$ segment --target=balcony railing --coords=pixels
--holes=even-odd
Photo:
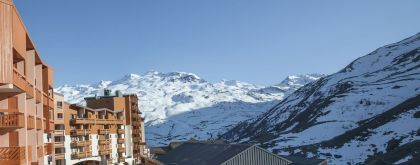
[[[99,129],[99,131],[98,131],[100,135],[109,134],[110,133],[110,129]]]
[[[118,138],[117,141],[118,144],[123,144],[125,141],[126,140],[122,138]]]
[[[7,164],[5,163],[12,164],[20,164],[24,162],[26,158],[26,151],[25,147],[0,147],[0,164]],[[31,151],[30,148],[32,146],[28,146],[28,150]]]
[[[42,128],[42,122],[41,118],[38,118],[37,116],[36,121],[36,128],[37,130],[41,130]]]
[[[74,136],[87,135],[91,133],[91,130],[89,129],[74,129],[70,131],[71,136]]]
[[[64,130],[54,130],[54,136],[64,136]]]
[[[110,144],[110,139],[99,139],[99,144],[102,145],[106,145]]]
[[[35,117],[30,115],[29,114],[27,121],[28,122],[27,125],[27,129],[34,129],[35,127]]]
[[[86,151],[84,152],[80,152],[72,153],[72,155],[71,155],[73,159],[78,159],[87,158],[92,156],[92,152],[90,151]]]
[[[43,95],[41,91],[42,90],[40,90],[37,88],[35,88],[35,99],[37,103],[40,103],[42,100]]]
[[[116,120],[114,119],[96,119],[96,124],[102,124],[100,125],[105,124],[115,124]]]
[[[124,153],[126,151],[124,147],[119,147],[117,150],[118,153]]]
[[[99,151],[99,155],[103,156],[104,155],[109,155],[111,153],[111,149],[107,148],[108,149],[104,149],[100,148]]]
[[[61,142],[54,142],[54,147],[56,148],[60,148],[64,147],[64,141],[59,141]]]
[[[42,122],[42,126],[45,132],[49,132],[47,130],[47,124],[46,119],[47,118],[43,117]]]
[[[71,119],[72,124],[94,124],[95,122],[95,120],[94,119],[86,118],[74,118],[76,119]]]
[[[27,81],[25,76],[21,74],[14,68],[13,71],[13,84],[19,88],[23,91],[31,98],[35,97],[34,96],[34,86]]]
[[[48,95],[46,93],[42,92],[43,96],[43,104],[44,106],[48,106],[48,101],[49,103],[48,99]]]
[[[54,131],[54,127],[55,129],[54,125],[55,127],[54,122],[54,121],[49,120],[51,121],[49,121],[49,126],[48,131]]]
[[[115,124],[120,124],[120,125],[124,124],[122,119],[117,119],[115,122]]]
[[[125,162],[125,158],[123,157],[119,157],[118,160],[120,163],[123,162]]]
[[[65,153],[55,153],[55,158],[56,160],[60,160],[65,159]]]
[[[82,147],[91,145],[93,143],[90,141],[73,141],[72,143],[71,141],[71,146],[74,147]]]
[[[21,128],[25,127],[25,118],[23,113],[10,113],[12,114],[8,114],[0,115],[0,129],[6,129],[10,128],[12,129]]]
[[[53,150],[54,146],[52,143],[48,143],[44,145],[45,151],[45,155],[51,155]]]
[[[54,99],[50,97],[48,97],[48,104],[49,108],[54,109],[55,108],[54,105]]]

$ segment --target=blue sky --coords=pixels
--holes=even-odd
[[[179,71],[192,72],[207,80],[214,82],[224,79],[232,79],[265,85],[278,83],[288,75],[310,73],[334,73],[358,57],[364,55],[385,44],[395,42],[420,32],[420,0],[368,0],[351,1],[323,0],[318,1],[308,0],[167,0],[127,0],[123,1],[111,0],[76,0],[68,1],[46,0],[41,1],[15,0],[18,9],[38,50],[45,61],[54,67],[56,85],[88,83],[95,83],[101,80],[115,80],[129,73],[142,73],[153,70],[162,72]]]

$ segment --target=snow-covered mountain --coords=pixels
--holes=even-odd
[[[420,33],[413,36],[396,43],[382,47],[365,56],[360,57],[338,72],[310,83],[299,89],[272,108],[258,117],[241,123],[219,137],[234,142],[253,142],[258,143],[280,155],[301,154],[310,157],[328,158],[330,164],[391,164],[410,163],[415,164],[420,161]]]
[[[179,72],[166,73],[154,72],[148,72],[142,75],[133,74],[125,75],[122,79],[114,81],[102,81],[96,84],[84,85],[66,85],[56,88],[55,91],[64,95],[66,101],[73,103],[84,103],[83,97],[101,95],[104,88],[110,89],[113,91],[119,90],[125,93],[136,93],[139,97],[139,103],[141,111],[145,113],[146,131],[146,136],[148,145],[153,146],[166,144],[172,140],[187,140],[191,138],[204,139],[214,137],[218,134],[227,130],[241,121],[256,117],[269,109],[281,100],[287,95],[309,82],[316,80],[324,75],[318,74],[311,74],[295,76],[289,76],[279,84],[265,87],[238,81],[225,81],[214,83],[206,81],[191,73]]]

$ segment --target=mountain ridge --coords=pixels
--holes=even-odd
[[[388,153],[398,150],[400,145],[407,148],[407,144],[417,144],[412,142],[420,139],[420,135],[416,134],[420,129],[420,120],[413,115],[420,112],[418,97],[420,93],[420,33],[401,41],[381,47],[368,54],[357,59],[336,73],[323,77],[300,88],[257,118],[242,122],[220,137],[231,142],[259,143],[263,147],[268,148],[278,154],[299,154],[309,157],[315,157],[328,159],[330,164],[356,164],[376,162]],[[399,155],[387,160],[389,163],[413,161],[419,151],[414,151]],[[415,157],[412,159],[402,160],[406,157]],[[406,102],[414,104],[406,107]],[[389,147],[391,143],[396,147]]]
[[[84,103],[83,98],[88,96],[103,95],[102,90],[106,88],[114,91],[118,90],[124,93],[136,93],[139,97],[139,105],[145,117],[146,132],[148,144],[153,146],[158,145],[164,145],[173,140],[187,140],[191,138],[204,139],[215,137],[238,122],[251,118],[265,111],[287,95],[307,83],[315,80],[324,75],[320,74],[311,74],[290,76],[280,83],[272,86],[262,86],[234,80],[225,80],[214,83],[209,82],[192,73],[182,72],[174,72],[164,73],[155,71],[151,71],[143,74],[128,74],[117,80],[113,81],[101,81],[95,84],[73,85],[64,85],[56,88],[55,91],[64,95],[66,101],[73,103]]]

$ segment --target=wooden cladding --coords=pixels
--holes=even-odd
[[[71,146],[74,147],[80,147],[89,146],[93,143],[90,141],[73,141],[72,143],[71,141]]]
[[[37,117],[36,120],[36,129],[38,130],[42,130],[42,119]]]
[[[35,127],[35,117],[30,115],[29,115],[27,119],[27,129],[29,130],[30,129],[34,129]]]
[[[22,21],[21,20],[19,15],[16,10],[13,10],[12,13],[12,41],[14,49],[24,58],[26,57],[26,31]]]
[[[98,141],[100,145],[109,145],[111,143],[110,139],[99,139],[99,141]]]
[[[25,117],[23,113],[10,113],[12,114],[8,114],[0,115],[0,129],[3,128],[21,128],[25,127]]]
[[[72,159],[80,159],[90,157],[92,156],[92,152],[91,151],[88,151],[84,152],[80,152],[74,153],[71,155]]]
[[[43,147],[44,146],[37,146],[37,157],[39,158],[43,156],[44,156]]]
[[[107,155],[111,154],[111,149],[109,148],[105,148],[107,149],[100,148],[99,151],[99,155],[104,156],[102,155]]]
[[[45,155],[51,155],[54,148],[54,145],[52,143],[48,143],[44,145],[45,153]]]
[[[70,131],[71,136],[79,136],[88,135],[92,132],[91,131],[90,129],[74,129]]]
[[[13,7],[7,4],[1,3],[0,4],[0,84],[4,83],[11,84],[13,80],[12,79],[13,61],[12,40],[12,19],[11,15]]]
[[[0,147],[0,164],[20,164],[24,162],[26,158],[26,148],[25,146],[23,147]],[[31,151],[31,146],[28,146],[28,151]]]

